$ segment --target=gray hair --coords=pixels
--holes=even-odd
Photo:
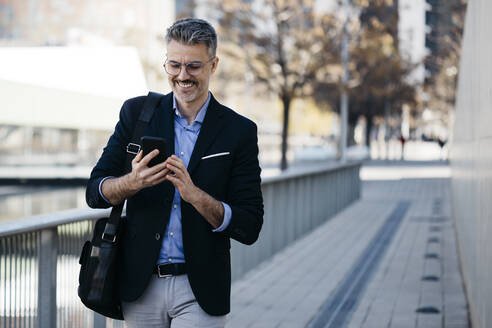
[[[205,44],[208,52],[211,57],[216,55],[217,41],[217,35],[214,28],[205,20],[194,18],[185,18],[177,21],[169,28],[167,29],[166,42],[168,45],[172,39],[183,44],[190,45],[194,45],[202,43]]]

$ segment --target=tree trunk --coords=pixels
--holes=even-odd
[[[283,122],[282,135],[281,152],[281,156],[280,169],[283,170],[287,169],[287,156],[286,158],[288,147],[288,137],[289,117],[289,113],[291,101],[291,97],[287,96],[282,96],[281,98],[283,106]]]
[[[347,138],[346,143],[347,147],[350,147],[355,145],[355,141],[354,137],[356,124],[349,122],[347,125]]]
[[[365,115],[366,121],[366,132],[365,130],[366,137],[365,142],[366,140],[366,144],[369,148],[370,150],[370,144],[371,140],[370,139],[371,135],[371,131],[373,127],[373,116],[368,114]]]

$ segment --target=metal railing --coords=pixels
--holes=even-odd
[[[74,209],[66,211],[30,217],[0,224],[0,328],[35,327],[43,328],[84,327],[124,327],[121,321],[109,320],[85,308],[79,300],[77,293],[79,264],[78,260],[83,243],[91,237],[95,219],[109,215],[109,210]],[[236,280],[261,262],[267,259],[300,237],[311,231],[358,198],[360,194],[359,163],[340,164],[287,173],[263,179],[262,186],[265,207],[264,224],[258,241],[251,246],[245,246],[233,241],[231,247],[232,280]]]

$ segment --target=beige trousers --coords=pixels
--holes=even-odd
[[[122,307],[125,320],[127,327],[132,328],[196,328],[224,328],[227,316],[212,316],[203,311],[197,302],[193,294],[189,284],[187,274],[183,275],[160,278],[154,274],[151,279],[149,285],[142,296],[134,302],[123,302]]]

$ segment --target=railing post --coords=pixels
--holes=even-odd
[[[93,327],[96,328],[106,328],[106,317],[96,312],[94,312],[94,318]]]
[[[39,246],[39,254],[38,289],[38,318],[39,328],[51,328],[56,327],[56,311],[57,313],[56,298],[57,260],[57,246],[58,242],[57,229],[55,226],[54,228],[45,229],[40,231]]]

